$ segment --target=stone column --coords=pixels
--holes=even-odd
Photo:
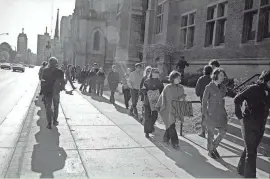
[[[153,43],[153,38],[155,31],[155,0],[149,0],[148,9],[146,13],[145,31],[144,44],[144,46],[148,46],[148,45]],[[153,62],[151,60],[147,59],[147,55],[144,47],[143,52],[143,62],[145,62],[147,64],[152,64]]]

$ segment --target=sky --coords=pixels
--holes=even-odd
[[[36,53],[37,49],[37,34],[44,34],[47,25],[48,27],[48,31],[51,35],[51,25],[52,23],[53,36],[56,22],[57,10],[59,7],[59,28],[60,26],[60,21],[62,16],[72,15],[73,11],[75,7],[75,0],[0,0],[0,33],[9,33],[9,35],[0,35],[0,43],[5,42],[9,43],[14,50],[17,45],[17,39],[18,35],[22,32],[22,28],[24,28],[24,32],[27,34],[28,40],[28,48],[30,48],[32,52]],[[53,15],[53,20],[51,24],[51,19],[52,15]],[[52,13],[53,8],[53,14]]]

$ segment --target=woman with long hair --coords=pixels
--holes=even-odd
[[[207,147],[209,152],[208,155],[212,158],[216,159],[220,158],[220,156],[217,150],[216,150],[226,133],[228,120],[227,117],[227,113],[225,107],[225,102],[224,97],[226,96],[227,90],[226,86],[223,84],[226,74],[224,70],[220,68],[216,68],[213,72],[211,76],[212,80],[206,87],[203,95],[202,102],[202,113],[205,117],[203,122],[207,129],[208,136],[207,137]],[[214,137],[214,132],[217,128],[219,134],[215,139]]]
[[[159,71],[157,68],[153,68],[150,73],[148,79],[146,79],[143,85],[144,85],[144,91],[143,89],[144,97],[144,115],[145,119],[144,124],[144,130],[146,138],[149,138],[149,134],[153,132],[154,132],[154,125],[158,117],[158,113],[156,108],[155,107],[157,101],[164,87],[163,84],[159,78]]]

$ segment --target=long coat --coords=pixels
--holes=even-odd
[[[166,85],[160,96],[156,105],[157,108],[162,118],[167,129],[173,124],[175,123],[177,119],[180,119],[172,114],[171,113],[172,101],[175,100],[179,100],[183,99],[184,94],[184,89],[182,85],[181,85],[170,84]],[[183,118],[183,117],[184,116],[180,117]]]
[[[224,97],[226,96],[227,90],[225,86],[226,85],[221,84],[219,88],[212,80],[206,87],[203,95],[202,104],[202,111],[205,116],[204,124],[209,127],[218,128],[227,128],[228,119],[227,118],[227,113],[225,107],[225,102]]]

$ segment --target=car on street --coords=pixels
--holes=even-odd
[[[25,69],[24,65],[20,64],[14,64],[12,67],[13,72],[18,71],[24,72],[25,70]]]
[[[11,66],[10,63],[5,63],[1,64],[0,68],[3,69],[7,69],[11,70]]]
[[[29,65],[29,68],[34,68],[34,65]]]

